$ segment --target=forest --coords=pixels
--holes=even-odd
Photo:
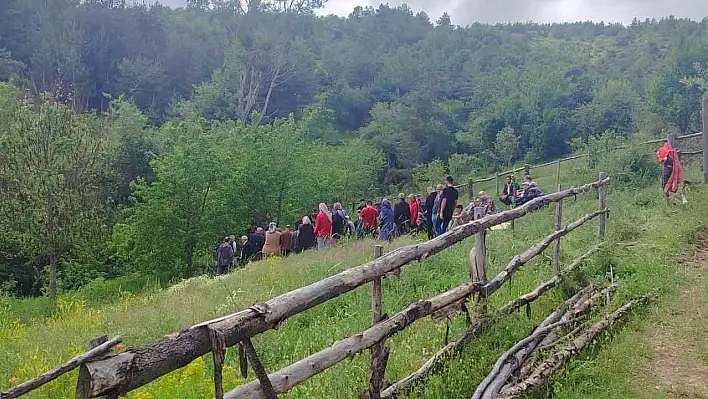
[[[404,6],[355,7],[347,18],[315,15],[323,0],[263,1],[189,0],[184,8],[174,9],[158,5],[130,5],[120,0],[7,0],[0,15],[0,295],[38,296],[76,289],[96,279],[138,276],[166,282],[201,274],[208,269],[217,237],[244,231],[253,221],[292,223],[320,202],[349,203],[405,190],[418,191],[449,173],[461,180],[517,163],[550,160],[582,149],[598,135],[627,137],[640,133],[658,137],[672,131],[682,133],[699,131],[701,89],[689,83],[707,72],[701,65],[708,61],[708,18],[699,22],[671,17],[632,22],[628,25],[586,22],[555,24],[517,23],[512,24],[453,26],[448,15],[429,16]]]

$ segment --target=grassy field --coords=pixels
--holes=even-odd
[[[689,251],[696,232],[705,227],[708,214],[708,191],[701,187],[694,188],[687,206],[667,206],[657,184],[643,189],[634,189],[612,184],[608,203],[611,208],[607,248],[594,258],[562,289],[549,294],[533,305],[530,321],[522,313],[502,320],[443,369],[411,393],[411,398],[468,398],[499,355],[524,336],[571,291],[590,280],[604,281],[611,267],[623,283],[611,307],[656,287],[663,294],[659,303],[632,316],[632,321],[612,336],[606,337],[600,350],[594,350],[575,361],[547,388],[552,398],[599,398],[656,397],[637,389],[635,381],[643,364],[650,370],[652,353],[641,341],[647,338],[647,325],[661,318],[681,292],[679,284],[688,274],[676,261]],[[103,334],[123,336],[127,347],[139,345],[204,320],[230,313],[370,260],[374,241],[351,242],[324,255],[316,252],[259,263],[220,278],[198,277],[165,289],[153,288],[141,293],[122,293],[113,301],[92,301],[80,296],[62,296],[53,314],[31,313],[29,305],[6,301],[0,308],[0,387],[7,387],[12,376],[23,382],[83,351],[89,340]],[[368,326],[370,319],[370,289],[368,285],[287,320],[280,329],[257,336],[254,343],[268,371],[275,371]],[[419,299],[427,298],[468,280],[467,254],[474,240],[468,240],[431,258],[405,267],[400,279],[386,279],[383,288],[384,311],[390,315]],[[397,380],[414,370],[443,345],[445,323],[435,324],[426,319],[392,338],[387,379]],[[515,230],[492,231],[487,240],[490,277],[506,265],[512,257],[553,231],[553,211],[550,207],[517,221]],[[368,383],[368,355],[364,354],[335,366],[283,396],[290,398],[357,398],[357,391]],[[205,398],[213,395],[211,356],[205,356],[192,364],[128,395],[133,398]],[[542,256],[524,268],[489,301],[496,308],[553,276],[549,258]],[[596,224],[590,223],[563,239],[562,258],[567,263],[596,244]],[[73,372],[29,396],[39,398],[72,398],[77,375]],[[597,178],[597,170],[588,170],[582,161],[564,166],[562,180],[565,186],[586,183]],[[592,193],[564,202],[564,220],[573,221],[598,205]],[[237,376],[234,352],[229,351],[225,375],[226,389],[245,382]],[[549,167],[550,173],[534,173],[536,179],[548,192],[555,183],[555,168]],[[452,336],[465,326],[461,317],[451,323]],[[388,246],[386,250],[412,242],[406,238]],[[490,187],[475,187],[494,193],[493,181]],[[700,172],[690,168],[692,177]]]

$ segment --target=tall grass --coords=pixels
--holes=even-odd
[[[84,350],[89,340],[103,334],[124,336],[126,346],[140,345],[198,322],[246,308],[274,296],[308,284],[371,259],[374,241],[352,242],[326,254],[312,252],[288,258],[262,262],[219,278],[197,277],[165,289],[155,289],[142,293],[123,293],[115,303],[92,306],[85,301],[68,298],[61,299],[55,314],[50,317],[21,318],[6,305],[0,311],[0,366],[1,386],[12,376],[26,380]],[[611,268],[623,282],[614,304],[656,287],[668,296],[676,291],[680,273],[674,261],[690,244],[691,237],[708,216],[708,202],[705,188],[695,188],[689,205],[681,207],[667,206],[656,185],[639,189],[611,186],[608,204],[611,210],[607,248],[589,262],[564,288],[548,295],[533,305],[530,320],[522,313],[502,320],[443,369],[411,393],[412,398],[467,398],[499,355],[524,336],[574,288],[591,280],[603,281]],[[289,319],[278,329],[260,335],[253,341],[267,370],[274,371],[286,366],[368,326],[370,322],[370,288],[365,286]],[[405,308],[411,302],[432,296],[468,280],[468,255],[474,240],[467,240],[422,262],[405,266],[401,278],[386,278],[383,289],[384,312],[390,315]],[[443,344],[446,325],[425,319],[390,339],[391,354],[386,379],[396,380],[416,369]],[[553,210],[550,206],[516,222],[516,230],[492,231],[488,237],[488,275],[492,276],[504,267],[512,257],[553,231]],[[289,398],[357,398],[357,390],[368,384],[368,355],[364,354],[339,364],[286,394]],[[133,398],[204,398],[213,395],[210,356],[205,356],[192,364],[130,394]],[[552,276],[549,257],[540,256],[521,270],[509,283],[490,299],[491,308],[498,307]],[[566,263],[585,252],[596,243],[596,224],[590,223],[562,239],[562,260]],[[72,396],[77,374],[72,372],[29,396],[39,398],[63,398]],[[597,208],[597,198],[591,193],[564,202],[564,219],[569,222]],[[582,163],[564,164],[563,186],[577,185],[596,179],[597,171],[588,170]],[[549,388],[563,397],[590,397],[601,392],[589,389],[581,390],[583,396],[572,396],[583,382],[565,375]],[[237,361],[230,350],[226,363],[226,390],[245,382],[236,375]],[[542,187],[550,188],[555,183],[555,168],[552,174],[534,176]],[[464,328],[464,319],[459,317],[449,322],[453,336]],[[404,238],[387,247],[386,251],[412,242]],[[601,397],[619,397],[629,389],[617,384],[617,395]],[[577,370],[579,362],[570,366]]]

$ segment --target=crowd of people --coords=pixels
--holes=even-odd
[[[237,240],[235,236],[224,237],[216,247],[214,255],[214,271],[216,275],[226,273],[229,267],[273,256],[284,256],[312,249],[326,251],[344,237],[361,238],[370,237],[389,242],[398,236],[427,232],[427,238],[431,239],[469,220],[469,216],[459,201],[459,192],[455,187],[453,177],[447,176],[444,184],[428,188],[426,197],[414,194],[399,194],[394,205],[386,197],[379,202],[364,199],[357,210],[355,219],[351,220],[340,203],[334,203],[331,209],[324,203],[319,204],[318,208],[298,220],[294,228],[289,224],[280,229],[274,221],[269,224],[267,230],[254,224],[249,228],[248,232]],[[521,188],[513,182],[513,176],[507,176],[500,200],[505,205],[521,205],[544,194],[530,176],[526,176]],[[486,207],[487,213],[494,213],[496,209],[493,199],[482,190],[473,205]]]

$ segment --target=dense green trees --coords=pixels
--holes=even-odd
[[[292,222],[321,201],[349,203],[370,196],[409,190],[419,193],[449,172],[459,179],[521,161],[536,161],[561,156],[598,137],[628,137],[639,131],[657,135],[669,130],[684,132],[700,129],[700,88],[694,84],[705,72],[694,65],[708,62],[708,19],[700,22],[672,18],[637,21],[627,26],[600,23],[483,25],[452,26],[449,15],[435,16],[412,12],[408,6],[356,7],[347,18],[314,16],[323,0],[259,1],[190,0],[183,9],[129,4],[123,1],[9,0],[0,9],[0,81],[12,83],[0,85],[0,206],[0,291],[33,296],[45,290],[72,288],[93,278],[137,271],[172,278],[200,273],[218,235],[240,233],[250,222]]]

